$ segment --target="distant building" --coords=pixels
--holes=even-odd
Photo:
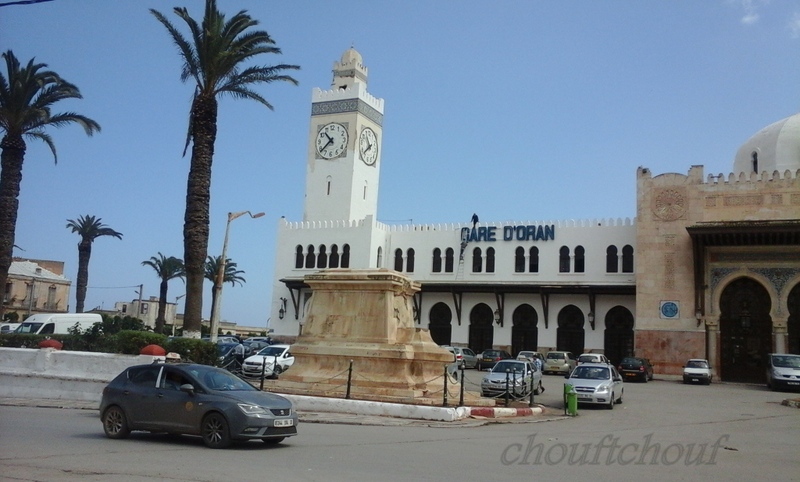
[[[26,259],[14,257],[12,261],[6,282],[3,299],[5,313],[16,312],[21,320],[33,314],[40,313],[68,313],[71,281],[64,277],[64,262],[47,260]]]

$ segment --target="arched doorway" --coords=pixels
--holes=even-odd
[[[538,330],[537,326],[538,320],[538,316],[534,308],[528,304],[522,304],[513,311],[512,318],[512,355],[516,356],[520,351],[525,350],[536,351],[538,346]]]
[[[725,288],[720,299],[720,339],[721,343],[720,370],[720,378],[725,381],[760,383],[765,382],[765,368],[764,361],[767,353],[772,352],[772,322],[769,314],[771,305],[769,293],[761,284],[750,278],[739,278]]]
[[[787,302],[788,306],[789,316],[787,324],[787,353],[796,354],[800,354],[800,284],[798,284],[790,291]]]
[[[492,325],[493,319],[493,313],[491,308],[484,303],[480,303],[473,308],[470,313],[469,340],[469,348],[476,353],[480,353],[486,349],[492,348],[493,344],[493,329]]]
[[[558,315],[557,342],[557,350],[562,351],[570,351],[577,357],[583,352],[585,340],[584,325],[584,316],[581,310],[575,305],[568,305],[561,310]]]
[[[432,340],[439,345],[451,345],[452,327],[451,323],[452,319],[452,311],[444,302],[439,302],[434,304],[429,313],[429,330]]]
[[[614,306],[607,314],[605,318],[604,346],[605,355],[616,367],[625,356],[633,356],[634,350],[634,319],[632,313],[626,308],[622,306]]]

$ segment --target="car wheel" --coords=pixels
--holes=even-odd
[[[126,438],[130,433],[130,429],[127,423],[127,419],[122,409],[117,406],[112,406],[107,409],[102,418],[104,431],[107,437],[113,439],[119,439]]]
[[[273,371],[273,372],[276,376],[281,374],[283,372],[283,368],[279,365],[276,365]]]
[[[648,377],[646,373],[645,373],[642,379],[643,384],[648,382]]]
[[[207,447],[216,449],[229,447],[231,443],[228,424],[225,418],[220,413],[210,413],[203,419],[201,427],[201,434],[204,442]]]
[[[613,410],[614,409],[615,399],[613,392],[612,391],[611,397],[607,406],[605,407],[609,410]]]
[[[623,399],[624,391],[623,391],[620,396],[619,399],[616,400],[616,403],[621,405],[623,403]]]
[[[285,438],[286,437],[277,437],[275,438],[265,438],[261,439],[265,444],[270,445],[276,445],[282,442]]]

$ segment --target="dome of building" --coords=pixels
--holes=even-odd
[[[744,172],[761,172],[766,171],[770,174],[777,169],[781,174],[786,170],[794,171],[800,168],[800,113],[799,113],[774,123],[764,128],[747,140],[738,150],[734,162],[733,171],[737,173]]]
[[[352,47],[344,52],[341,58],[341,64],[349,64],[355,62],[356,65],[363,64],[363,60],[361,54]]]

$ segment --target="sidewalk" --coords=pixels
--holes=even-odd
[[[542,407],[540,411],[533,409],[495,407],[496,416],[485,407],[481,407],[475,415],[463,419],[451,421],[438,421],[371,415],[366,415],[347,413],[303,411],[298,410],[299,419],[305,423],[341,424],[371,426],[414,426],[421,427],[454,428],[477,427],[497,423],[530,423],[566,419],[558,409]],[[99,410],[96,402],[73,400],[33,398],[18,398],[0,397],[0,406],[15,406],[87,410]],[[509,412],[516,410],[513,415]]]

